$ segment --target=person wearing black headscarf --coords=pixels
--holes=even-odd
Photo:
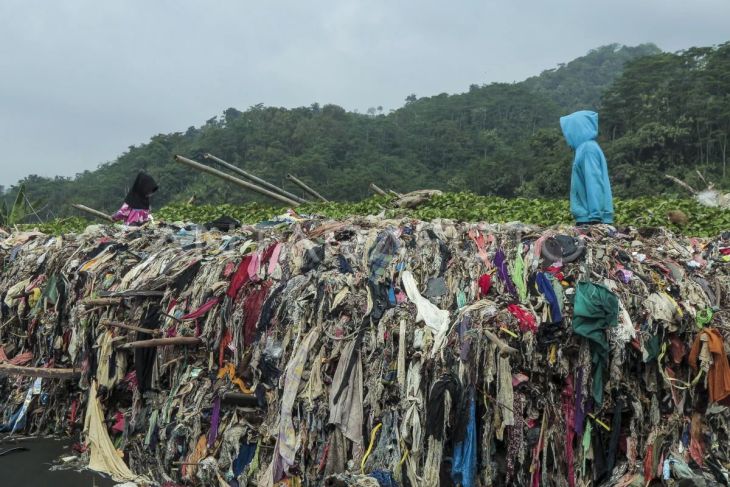
[[[113,219],[117,221],[123,220],[127,225],[139,225],[151,220],[150,205],[150,197],[158,190],[158,185],[151,176],[144,172],[139,172],[120,209],[113,215]]]

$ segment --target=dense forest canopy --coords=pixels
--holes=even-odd
[[[71,178],[30,176],[23,180],[29,199],[40,204],[42,216],[61,216],[73,211],[67,205],[73,201],[107,211],[116,210],[138,170],[145,169],[159,181],[160,190],[154,199],[155,206],[187,200],[193,194],[204,203],[240,203],[260,199],[257,195],[232,188],[230,184],[176,164],[171,158],[177,153],[199,160],[207,151],[296,193],[284,175],[295,174],[333,200],[356,200],[367,196],[370,181],[400,191],[431,188],[508,197],[562,197],[567,196],[572,156],[559,131],[558,117],[580,108],[600,111],[602,145],[608,157],[615,194],[625,198],[678,191],[662,176],[668,172],[692,182],[698,169],[722,186],[728,186],[727,145],[730,129],[730,42],[717,47],[693,48],[677,53],[664,53],[651,44],[634,47],[611,45],[590,51],[587,55],[519,83],[471,85],[466,93],[425,97],[409,96],[402,107],[385,114],[380,106],[364,113],[349,112],[335,105],[283,108],[258,105],[242,111],[230,107],[222,114],[184,132],[156,135],[146,144],[131,147],[114,161]],[[21,184],[7,190],[5,197],[11,200]]]

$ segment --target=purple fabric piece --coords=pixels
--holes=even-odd
[[[507,289],[512,295],[516,297],[518,296],[517,291],[509,275],[507,265],[506,257],[503,251],[500,248],[496,253],[494,259],[494,264],[497,270],[497,272],[501,280],[505,285]]]
[[[464,316],[460,324],[459,332],[461,345],[460,352],[460,360],[467,363],[470,350],[471,343],[471,339],[466,337],[466,333],[471,329],[471,320],[469,316]]]
[[[583,435],[584,430],[585,418],[586,415],[583,406],[583,392],[582,388],[583,370],[579,369],[577,373],[577,379],[575,385],[575,402],[574,425],[574,430],[579,437]]]
[[[213,408],[211,418],[211,428],[209,432],[208,439],[208,448],[213,448],[217,439],[220,420],[220,416],[221,402],[220,397],[216,397],[213,404]]]

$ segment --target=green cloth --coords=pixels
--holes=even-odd
[[[586,467],[586,460],[591,447],[592,429],[592,422],[586,422],[585,429],[581,444],[582,444],[583,455],[582,456],[582,463],[580,469],[583,475],[585,475]]]
[[[712,308],[707,308],[697,313],[696,320],[698,328],[703,328],[710,323],[711,323],[714,316],[714,312]]]
[[[574,333],[586,338],[589,342],[592,359],[593,377],[592,391],[594,400],[599,407],[602,403],[603,395],[604,374],[609,362],[609,346],[606,334],[608,328],[617,325],[619,309],[617,297],[606,287],[588,282],[578,282],[574,302],[574,314],[572,324]]]
[[[459,290],[457,294],[457,308],[460,309],[464,307],[467,303],[467,299],[465,294],[463,290]]]
[[[512,280],[518,293],[518,296],[521,303],[526,303],[529,295],[524,273],[525,269],[524,259],[523,259],[520,246],[517,248],[515,260],[510,265],[509,273]]]
[[[646,357],[643,363],[648,363],[654,360],[659,356],[660,350],[660,340],[658,336],[653,335],[644,342],[644,347],[646,351]]]
[[[58,279],[56,274],[52,274],[48,280],[43,292],[42,298],[46,299],[54,304],[54,305],[58,303],[59,296],[58,289]],[[60,281],[62,286],[64,281]]]

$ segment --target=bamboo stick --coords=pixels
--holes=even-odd
[[[128,330],[135,331],[152,335],[160,335],[163,333],[159,330],[149,329],[123,323],[124,322],[117,322],[109,320],[102,320],[101,322],[102,326],[119,328]]]
[[[19,366],[8,364],[0,364],[0,376],[16,376],[33,377],[69,379],[73,378],[80,377],[80,371],[72,368],[43,368]]]
[[[214,161],[234,172],[256,183],[281,195],[301,203],[306,203],[306,200],[283,189],[236,166],[211,154],[207,153],[203,155],[203,157]]]
[[[119,346],[119,349],[126,349],[149,348],[180,345],[185,346],[197,346],[202,344],[202,339],[195,337],[173,337],[169,338],[157,338],[153,339],[129,342]]]
[[[114,222],[113,218],[109,215],[100,211],[94,209],[80,204],[72,204],[72,207],[95,216],[99,218],[113,223]]]
[[[305,183],[296,177],[291,174],[287,174],[287,178],[299,186],[307,192],[313,196],[324,202],[330,202],[326,198]]]
[[[113,293],[105,292],[100,292],[100,298],[116,298],[139,297],[162,297],[165,295],[165,291],[144,290],[127,290],[129,291],[111,292]]]
[[[387,193],[381,188],[374,183],[370,183],[370,189],[374,191],[377,194],[383,196],[387,196]]]
[[[299,203],[289,198],[285,197],[261,187],[240,179],[218,170],[202,164],[182,156],[176,155],[173,160],[182,164],[198,170],[218,177],[238,186],[254,191],[292,206],[296,207]]]

